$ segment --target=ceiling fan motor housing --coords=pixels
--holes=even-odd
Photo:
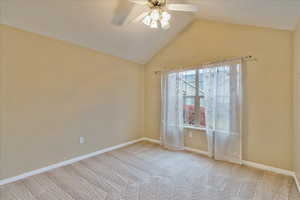
[[[165,6],[166,4],[166,0],[148,0],[151,8],[161,8]]]

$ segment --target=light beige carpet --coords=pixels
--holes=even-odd
[[[186,152],[174,152],[166,150],[157,145],[145,142],[142,142],[137,144],[118,150],[88,159],[83,161],[42,174],[34,176],[18,182],[6,185],[1,189],[1,200],[295,200],[300,199],[292,179],[288,177],[242,166],[222,162],[218,162],[202,156]]]

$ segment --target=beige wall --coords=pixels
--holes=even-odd
[[[107,147],[139,138],[143,135],[143,114],[144,67],[136,64],[94,51],[49,38],[26,32],[5,26],[1,26],[2,37],[1,68],[1,93],[2,113],[1,124],[2,138],[1,143],[2,157],[1,164],[2,178],[6,178],[62,161]],[[87,139],[85,144],[79,145],[79,136],[83,136]]]
[[[3,47],[2,42],[3,44],[2,33],[3,31],[0,27],[0,180],[2,176],[2,166],[3,168],[2,159],[2,134],[3,130],[2,126],[3,126],[2,120],[2,116],[3,116],[1,111],[2,111],[3,104],[2,103],[3,96],[2,93],[3,93],[1,89],[2,85],[2,81],[1,83],[2,77],[2,67],[1,69],[2,64],[2,60],[3,50],[2,45]],[[1,17],[0,20],[1,22]]]
[[[294,169],[299,179],[300,177],[300,120],[300,92],[300,22],[294,34],[294,75],[295,73],[294,86],[294,114],[295,118],[294,123],[295,132],[294,145]]]
[[[156,55],[152,61],[147,65],[145,73],[145,132],[146,136],[157,139],[159,138],[160,106],[160,86],[159,75],[155,75],[154,71],[166,68],[183,67],[190,67],[211,60],[249,55],[253,55],[258,59],[257,63],[249,63],[247,70],[247,98],[248,102],[246,126],[245,134],[243,140],[243,155],[244,159],[285,169],[292,169],[292,56],[292,32],[246,26],[236,25],[198,20],[193,23],[187,30],[180,35],[168,46]],[[200,132],[194,131],[192,138],[186,137],[188,145],[203,150],[207,150],[206,137],[204,132]]]
[[[168,46],[158,53],[147,66],[145,73],[143,66],[61,41],[30,33],[5,26],[0,26],[0,87],[1,110],[0,121],[0,156],[0,166],[1,178],[9,177],[104,148],[144,136],[159,139],[160,97],[160,85],[159,76],[154,74],[154,71],[166,68],[193,66],[206,61],[247,55],[251,54],[258,59],[258,63],[249,63],[247,75],[247,97],[248,101],[247,122],[244,139],[244,159],[286,169],[292,169],[292,44],[292,32],[198,20],[194,23]],[[187,146],[205,151],[207,150],[206,136],[204,131],[186,130],[186,141]],[[86,143],[82,145],[78,144],[80,135],[86,137]],[[296,169],[300,174],[300,162],[296,162]],[[145,101],[145,133],[144,135],[144,105]],[[299,29],[296,37],[299,45]],[[146,90],[144,102],[144,82]],[[294,60],[300,63],[299,56]]]

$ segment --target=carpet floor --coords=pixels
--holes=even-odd
[[[285,176],[243,166],[213,160],[203,156],[187,152],[175,152],[164,149],[158,145],[146,142],[142,142],[91,158],[41,174],[33,176],[17,182],[5,185],[1,189],[0,199],[3,200],[300,200],[300,196],[297,192],[292,178]]]

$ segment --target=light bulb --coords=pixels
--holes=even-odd
[[[150,27],[153,28],[158,28],[158,22],[156,20],[152,20]]]
[[[167,29],[171,28],[170,27],[170,26],[169,22],[165,20],[161,20],[160,23],[161,23],[161,27],[166,30]]]
[[[169,21],[171,19],[171,15],[167,12],[165,10],[162,14],[162,20],[165,21]]]
[[[156,20],[155,21],[159,20],[160,16],[160,14],[159,10],[155,9],[153,9],[151,13],[151,16],[152,20]]]
[[[145,25],[150,26],[151,22],[151,17],[148,15],[144,17],[143,22]]]

